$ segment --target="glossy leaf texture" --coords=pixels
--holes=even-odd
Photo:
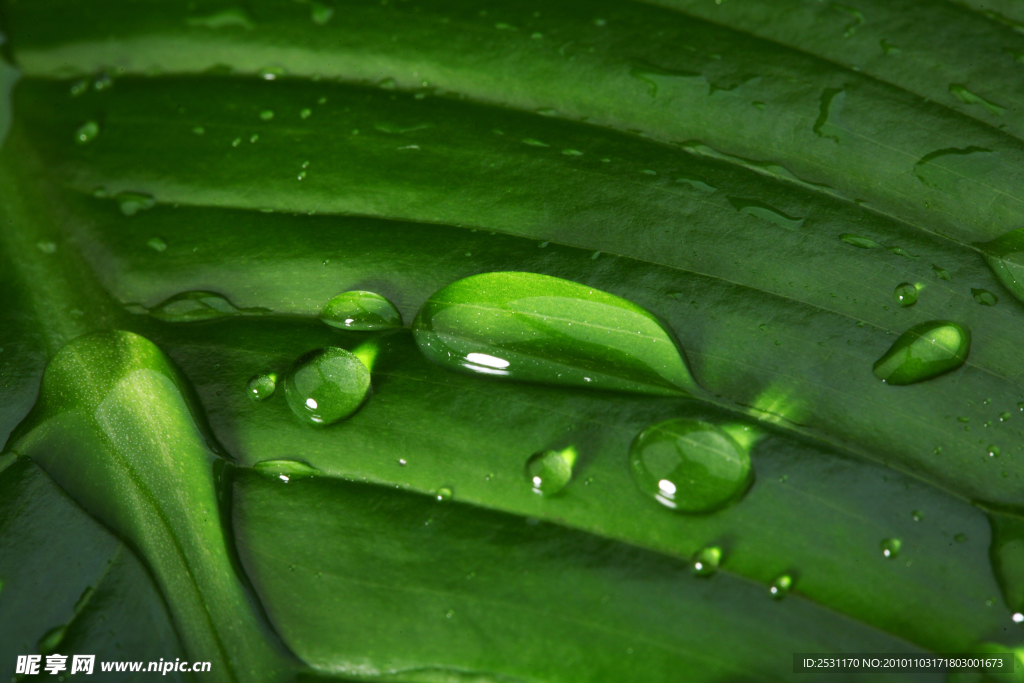
[[[1018,112],[1024,43],[1011,9],[949,3],[689,2],[452,2],[139,1],[3,0],[0,126],[0,431],[6,440],[0,483],[0,643],[0,657],[31,652],[38,644],[214,661],[212,680],[251,681],[345,678],[395,681],[790,680],[793,652],[966,652],[1021,647],[1024,417],[1024,308],[1019,270],[1024,121]],[[916,367],[918,333],[934,321],[966,331],[936,367]],[[639,488],[629,455],[640,434],[660,423],[696,426],[715,443],[677,429],[644,452]],[[344,360],[303,383],[295,373],[325,355]],[[679,438],[695,451],[667,463]],[[689,506],[682,490],[716,493]],[[731,485],[721,496],[709,483],[716,473]],[[530,458],[570,453],[547,468]]]

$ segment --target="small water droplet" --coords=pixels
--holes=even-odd
[[[940,320],[921,323],[914,326],[900,336],[889,349],[873,366],[875,376],[892,385],[905,385],[926,380],[958,368],[965,362],[969,352],[971,335],[966,327],[953,322]]]
[[[717,571],[719,567],[722,555],[721,549],[716,546],[710,546],[702,549],[695,554],[692,560],[692,570],[694,575],[700,577],[708,577],[714,575]]]
[[[353,415],[360,409],[370,394],[370,372],[360,359],[349,351],[336,347],[327,347],[308,352],[295,361],[285,379],[285,396],[294,413],[307,423],[320,426],[330,425]]]
[[[549,147],[550,145],[535,139],[530,138],[526,138],[521,141],[525,144],[536,147]]]
[[[995,306],[999,299],[992,293],[987,290],[971,288],[971,290],[974,300],[981,305],[990,306]]]
[[[681,173],[676,175],[674,181],[678,183],[684,183],[699,191],[707,193],[712,193],[716,191],[716,188],[710,185],[703,179],[697,176],[689,174],[683,174]]]
[[[205,134],[205,128],[202,126],[197,126],[193,127],[192,132],[197,135],[201,135]]]
[[[236,27],[248,30],[255,28],[255,23],[245,10],[238,8],[230,8],[217,13],[201,17],[191,17],[187,19],[188,26],[202,27],[210,29],[216,29]]]
[[[71,95],[75,97],[79,96],[85,93],[88,89],[89,85],[89,81],[86,78],[81,80],[77,81],[71,86],[70,91]]]
[[[156,251],[162,253],[167,249],[167,245],[165,241],[159,237],[151,237],[147,242],[147,246]]]
[[[97,122],[91,120],[88,121],[78,128],[75,134],[75,141],[79,144],[86,144],[94,140],[99,135],[100,129]]]
[[[1011,418],[1011,413],[1007,412],[1004,412],[1000,414],[999,418],[1000,422],[1006,421]]]
[[[407,465],[407,461],[404,459],[399,459],[398,462],[399,465],[404,467],[405,466]]]
[[[53,254],[57,251],[57,246],[54,242],[50,241],[41,241],[37,242],[36,246],[42,253],[47,254]]]
[[[140,211],[152,208],[156,203],[154,198],[150,195],[144,193],[125,191],[117,194],[114,198],[118,203],[122,214],[126,216],[132,216]]]
[[[52,628],[46,632],[39,641],[37,645],[37,650],[40,654],[47,655],[55,652],[63,640],[67,629],[67,625],[62,625]]]
[[[737,500],[750,486],[753,476],[748,452],[725,431],[709,423],[680,418],[657,423],[641,432],[632,443],[629,452],[631,473],[640,490],[666,507],[684,512],[701,513],[719,509]]]
[[[561,153],[567,156],[582,156],[584,152],[574,149],[564,149]]]
[[[968,537],[963,533],[958,533],[954,536],[954,540],[958,543],[963,543],[967,541]]]
[[[274,112],[271,110],[262,110],[259,115],[262,120],[267,121],[274,119]]]
[[[366,331],[402,327],[402,321],[400,313],[390,301],[376,293],[365,291],[349,291],[337,295],[328,302],[320,314],[320,320],[330,326],[349,330]]]
[[[95,78],[93,82],[93,87],[95,91],[101,91],[109,89],[113,84],[113,79],[107,74],[101,74]]]
[[[309,118],[312,114],[312,110],[308,108],[305,108],[300,111],[300,118],[305,119]]]
[[[867,249],[876,248],[882,248],[881,244],[871,239],[856,235],[850,234],[843,234],[839,236],[843,242],[859,248]]]
[[[918,522],[922,521],[923,517],[923,513],[917,510],[914,510],[911,515],[913,520],[913,521]]]
[[[997,457],[1001,454],[1001,450],[998,446],[994,445],[989,445],[986,450],[986,452],[989,457]]]
[[[277,374],[272,373],[263,373],[252,377],[247,384],[248,394],[253,400],[260,401],[265,401],[273,395],[276,389]]]
[[[748,214],[769,222],[786,229],[795,230],[803,226],[804,218],[790,216],[779,210],[755,199],[728,197],[728,200],[738,212]]]
[[[918,299],[918,290],[913,284],[905,282],[898,285],[894,291],[894,297],[901,307],[909,307],[916,303]]]
[[[769,590],[771,597],[777,600],[784,598],[790,591],[793,584],[793,580],[791,576],[787,574],[782,574],[772,581],[770,585]]]
[[[951,281],[952,279],[950,273],[946,270],[938,266],[934,265],[932,267],[935,274],[939,279],[947,281]]]
[[[902,50],[885,39],[883,37],[879,42],[881,48],[883,52],[883,54],[888,55],[896,56],[902,53]]]
[[[293,479],[320,475],[321,471],[305,462],[289,459],[278,459],[258,462],[253,467],[254,471],[265,476],[288,483]]]
[[[304,180],[307,176],[307,171],[303,170],[297,175],[297,179],[301,181],[302,180]]]
[[[233,147],[238,147],[241,143],[243,138],[237,137],[231,143]]]
[[[1002,115],[1006,112],[1005,108],[978,95],[970,91],[964,85],[955,83],[948,86],[949,91],[956,99],[965,104],[980,104],[992,114]]]
[[[557,494],[569,483],[577,454],[576,448],[571,446],[561,450],[547,450],[539,452],[533,455],[526,461],[525,470],[526,479],[534,492],[547,496]]]
[[[446,502],[452,500],[453,496],[453,490],[449,487],[440,487],[435,493],[436,500],[442,502]]]
[[[893,559],[897,557],[900,551],[902,544],[901,540],[897,538],[887,538],[880,543],[880,547],[882,554],[885,558]]]
[[[313,22],[319,25],[324,25],[330,21],[334,14],[334,10],[333,8],[318,2],[313,2],[310,4],[311,10],[311,18]]]
[[[258,134],[254,134],[249,138],[250,143],[254,143],[259,140],[259,136]]]

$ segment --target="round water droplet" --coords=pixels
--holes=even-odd
[[[898,556],[902,543],[900,539],[896,538],[889,538],[883,540],[880,544],[882,555],[886,558],[892,559]]]
[[[723,507],[739,498],[749,487],[753,477],[749,455],[732,437],[714,425],[690,419],[673,419],[648,427],[635,439],[630,448],[630,470],[640,490],[667,507],[684,512],[709,512]]]
[[[259,115],[262,120],[267,121],[274,119],[274,112],[271,110],[262,110]]]
[[[308,108],[305,108],[300,111],[300,118],[305,119],[310,117],[312,113],[312,110]]]
[[[914,510],[911,515],[914,522],[919,522],[923,519],[923,515],[920,511],[916,510]]]
[[[999,418],[1000,422],[1006,421],[1011,418],[1011,414],[1008,412],[1004,412],[1000,414]]]
[[[370,393],[370,372],[361,360],[350,352],[335,346],[307,352],[294,363],[285,380],[285,395],[288,403],[297,416],[310,424],[327,425],[343,420],[358,411]]]
[[[453,497],[453,492],[451,488],[447,487],[441,487],[436,491],[435,495],[437,500],[443,502],[450,501]]]
[[[774,599],[779,600],[785,597],[790,591],[793,584],[793,580],[791,576],[787,574],[782,574],[775,579],[769,586],[769,592]]]
[[[78,128],[75,134],[75,141],[79,144],[87,144],[96,138],[100,131],[98,123],[94,121],[88,121]]]
[[[916,303],[918,298],[918,291],[914,284],[905,282],[898,285],[894,291],[894,299],[903,307],[909,307]]]
[[[969,329],[954,322],[940,320],[920,323],[902,334],[889,349],[873,366],[874,375],[889,384],[904,385],[918,382],[932,378],[960,367],[965,361],[969,352],[971,337]]]
[[[271,397],[276,389],[277,376],[273,373],[267,373],[254,376],[248,382],[247,387],[250,398],[257,401],[263,401]]]
[[[989,445],[986,450],[987,455],[990,457],[996,457],[1000,455],[1001,451],[999,447],[995,445]]]
[[[147,246],[154,250],[158,252],[163,252],[167,249],[167,245],[165,241],[159,237],[151,237],[147,242]]]
[[[385,298],[375,293],[366,291],[349,291],[335,296],[329,301],[320,314],[320,320],[330,326],[357,331],[367,331],[402,327],[401,315],[395,306]]]
[[[560,451],[552,450],[547,450],[536,453],[527,460],[525,467],[525,474],[528,482],[535,493],[546,495],[554,495],[561,491],[571,479],[573,466],[577,457],[577,450],[571,446]]]
[[[990,306],[995,306],[999,299],[991,292],[983,289],[978,289],[972,288],[971,290],[974,300],[981,305]]]
[[[716,573],[719,567],[722,555],[721,549],[716,546],[709,546],[698,551],[694,556],[692,562],[692,570],[695,576],[703,577],[707,577]]]

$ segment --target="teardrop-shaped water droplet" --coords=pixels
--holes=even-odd
[[[769,591],[772,598],[779,600],[785,597],[790,591],[793,584],[793,580],[791,576],[787,574],[782,574],[772,581],[769,587]]]
[[[370,393],[370,372],[360,359],[349,351],[336,347],[328,347],[308,352],[296,360],[285,379],[285,394],[288,404],[296,415],[309,424],[324,426],[332,424],[351,416],[359,410]]]
[[[750,486],[753,476],[748,452],[725,431],[709,423],[680,418],[662,422],[649,427],[639,434],[630,447],[630,470],[637,485],[643,492],[667,507],[684,512],[699,513],[719,509],[738,499]]]
[[[733,197],[726,198],[738,212],[751,215],[786,229],[795,230],[801,227],[804,221],[802,217],[790,216],[779,210],[759,200]]]
[[[876,377],[890,384],[905,385],[929,379],[958,368],[964,363],[969,353],[971,335],[967,327],[948,321],[930,321],[916,325],[901,335],[886,353],[874,364],[873,371]]]
[[[477,275],[460,280],[433,294],[424,305],[413,324],[414,337],[421,351],[432,361],[450,370],[522,381],[675,396],[698,389],[670,332],[648,311],[619,297],[570,281],[535,273],[502,272]]]
[[[709,577],[716,573],[719,567],[722,555],[721,549],[716,546],[710,546],[702,549],[695,554],[692,561],[692,570],[695,575],[701,577]]]
[[[938,266],[933,265],[933,270],[935,274],[939,279],[947,281],[952,281],[951,275],[948,271]]]
[[[367,331],[402,327],[402,321],[400,313],[390,301],[376,293],[365,291],[350,291],[337,295],[329,301],[320,314],[320,320],[333,327],[359,331]]]
[[[975,104],[981,105],[992,114],[1002,115],[1006,112],[1005,108],[972,92],[962,84],[950,84],[948,87],[949,92],[958,100],[963,103],[971,105]]]
[[[904,282],[898,285],[894,291],[894,299],[903,307],[909,307],[916,303],[918,298],[918,291],[914,284]]]
[[[527,460],[525,467],[525,474],[528,482],[534,492],[547,496],[557,494],[567,485],[572,476],[573,466],[577,457],[577,450],[571,446],[561,450],[547,450],[536,453]]]
[[[92,141],[99,135],[100,129],[98,123],[94,121],[88,121],[78,128],[75,134],[75,141],[79,144],[86,144]]]
[[[846,243],[856,247],[865,249],[882,248],[881,244],[868,238],[848,233],[840,235],[841,240]]]
[[[971,290],[974,300],[981,305],[990,306],[994,306],[998,301],[996,295],[989,291],[984,289],[980,289],[972,288]]]
[[[844,89],[826,88],[823,92],[820,99],[819,115],[813,126],[813,132],[820,137],[830,139],[839,144],[847,144],[852,138],[847,127],[840,122],[839,117],[845,103],[846,93]]]
[[[453,496],[453,490],[449,487],[441,487],[435,492],[435,496],[438,501],[442,502],[446,502],[452,500]]]
[[[320,470],[304,462],[287,459],[261,461],[253,466],[254,471],[269,477],[277,479],[287,483],[293,479],[314,476],[321,474]]]
[[[276,389],[277,376],[273,373],[265,373],[254,376],[247,383],[248,394],[253,400],[260,401],[266,400],[272,396]]]
[[[880,542],[880,547],[882,554],[885,558],[893,559],[897,557],[900,551],[902,544],[901,540],[897,538],[887,538]]]

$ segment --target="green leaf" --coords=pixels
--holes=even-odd
[[[233,6],[217,2],[4,0],[0,6],[6,64],[0,70],[0,428],[7,440],[0,473],[0,655],[64,646],[116,658],[211,660],[211,680],[668,680],[788,680],[796,651],[1021,652],[1022,390],[1024,310],[1016,277],[1024,161],[1015,50],[1024,51],[1012,8],[952,4],[702,2],[501,4],[253,1]],[[667,510],[662,480],[706,491],[724,457],[743,463],[736,489],[713,504]],[[970,331],[970,350],[947,344],[940,368],[910,368],[925,337],[899,337],[935,320]],[[673,431],[631,476],[630,445],[669,419],[718,437],[680,470],[678,451],[704,442]],[[306,399],[334,401],[355,368],[359,388],[325,425],[308,425]],[[464,360],[477,353],[509,363],[511,381],[460,371],[434,341]],[[325,394],[294,379],[324,349],[347,364],[318,370]]]

